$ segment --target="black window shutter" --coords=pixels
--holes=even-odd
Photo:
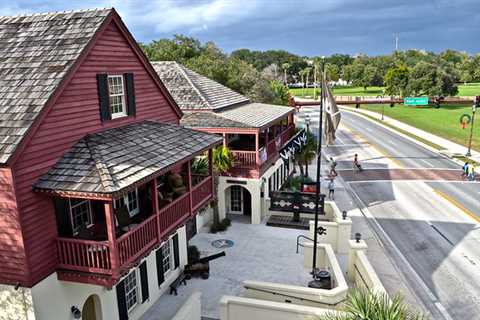
[[[106,74],[97,74],[97,81],[99,97],[100,107],[100,116],[102,121],[109,120],[111,119],[111,116],[109,106],[109,102],[108,79],[108,75]]]
[[[179,247],[178,238],[178,234],[175,234],[173,237],[173,242],[174,264],[174,269],[178,268],[180,263],[179,260]]]
[[[142,299],[142,303],[143,303],[148,300],[149,296],[148,280],[147,265],[145,260],[140,266],[140,275],[141,285]]]
[[[124,281],[122,281],[117,284],[116,289],[117,298],[117,302],[119,314],[119,320],[128,320],[128,312],[126,302]]]
[[[126,83],[126,87],[127,105],[128,109],[127,111],[128,115],[132,115],[135,116],[136,112],[135,98],[134,79],[134,74],[132,73],[126,73],[125,72],[124,77]]]
[[[165,281],[164,277],[163,262],[163,257],[162,248],[159,248],[156,252],[156,263],[157,267],[158,283],[159,288],[163,282]]]

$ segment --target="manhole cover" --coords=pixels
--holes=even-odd
[[[212,242],[211,245],[216,248],[226,248],[233,247],[234,243],[232,240],[224,239],[219,239]]]

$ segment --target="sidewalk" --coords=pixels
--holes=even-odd
[[[408,132],[423,139],[443,147],[445,149],[439,151],[449,156],[455,155],[459,155],[464,156],[467,151],[466,147],[458,144],[425,131],[409,125],[394,119],[384,116],[383,122],[389,125],[400,129]],[[379,120],[381,120],[381,114],[367,110],[357,109],[352,107],[344,106],[338,106],[342,109],[369,116]],[[471,159],[477,162],[480,162],[480,152],[473,150],[471,152],[472,154]]]

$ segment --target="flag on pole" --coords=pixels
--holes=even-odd
[[[325,142],[327,145],[332,144],[335,140],[335,133],[339,125],[341,118],[340,110],[338,108],[333,95],[330,88],[325,80],[325,75],[322,78],[322,86],[324,93],[324,99],[323,103],[325,114],[325,136],[326,140]]]

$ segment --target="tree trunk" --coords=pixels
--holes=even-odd
[[[219,179],[219,175],[214,173],[213,177],[214,181],[214,195],[216,196],[214,201],[213,202],[213,223],[214,225],[218,225],[220,221],[219,213],[218,200],[218,191]]]

